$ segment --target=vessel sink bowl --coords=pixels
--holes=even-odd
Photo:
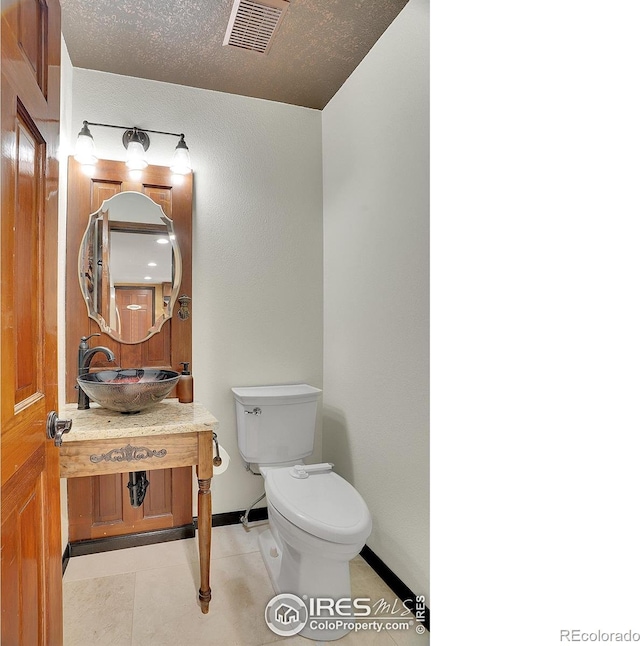
[[[90,399],[107,409],[124,413],[135,413],[145,410],[162,401],[177,383],[180,377],[179,373],[170,370],[150,369],[123,369],[119,370],[104,370],[77,377],[78,384]]]

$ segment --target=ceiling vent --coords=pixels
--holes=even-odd
[[[261,54],[267,54],[271,46],[273,38],[281,23],[289,5],[288,0],[234,0],[231,16],[224,39],[223,44],[245,50],[255,51]]]

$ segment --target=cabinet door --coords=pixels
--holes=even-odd
[[[179,293],[191,296],[192,280],[191,246],[192,242],[192,176],[186,176],[177,184],[167,167],[148,166],[139,179],[133,180],[123,162],[101,160],[91,176],[86,175],[75,159],[69,158],[69,175],[67,229],[66,344],[66,402],[77,402],[76,378],[78,345],[81,337],[100,331],[97,323],[89,317],[79,286],[77,273],[79,248],[91,214],[99,209],[103,201],[122,191],[136,191],[146,195],[162,207],[165,214],[173,220],[182,259],[182,277]],[[190,466],[177,469],[151,471],[146,474],[150,482],[143,507],[131,508],[127,486],[128,474],[68,479],[69,537],[71,542],[178,527],[192,522],[192,471]],[[191,318],[178,319],[176,304],[173,317],[163,325],[159,333],[141,343],[119,343],[104,333],[94,344],[105,345],[114,352],[118,367],[166,368],[180,371],[180,362],[191,361]],[[96,355],[91,368],[114,368],[102,355]]]
[[[68,479],[69,517],[69,540],[73,542],[90,539],[95,539],[183,526],[192,523],[191,495],[192,487],[192,467],[148,471],[149,487],[142,507],[134,508],[130,505],[128,485],[128,473]]]

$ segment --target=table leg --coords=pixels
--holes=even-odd
[[[210,484],[213,473],[213,442],[212,431],[205,431],[198,434],[198,464],[196,468],[198,480],[198,538],[200,573],[200,581],[199,598],[202,613],[206,615],[209,611],[209,605],[212,596],[210,584],[211,536],[211,513],[212,509]]]

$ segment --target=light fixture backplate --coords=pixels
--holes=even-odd
[[[149,137],[145,131],[139,129],[135,131],[133,129],[129,129],[124,132],[122,139],[124,147],[127,148],[135,132],[137,132],[139,139],[143,146],[144,151],[148,150],[150,143]]]

